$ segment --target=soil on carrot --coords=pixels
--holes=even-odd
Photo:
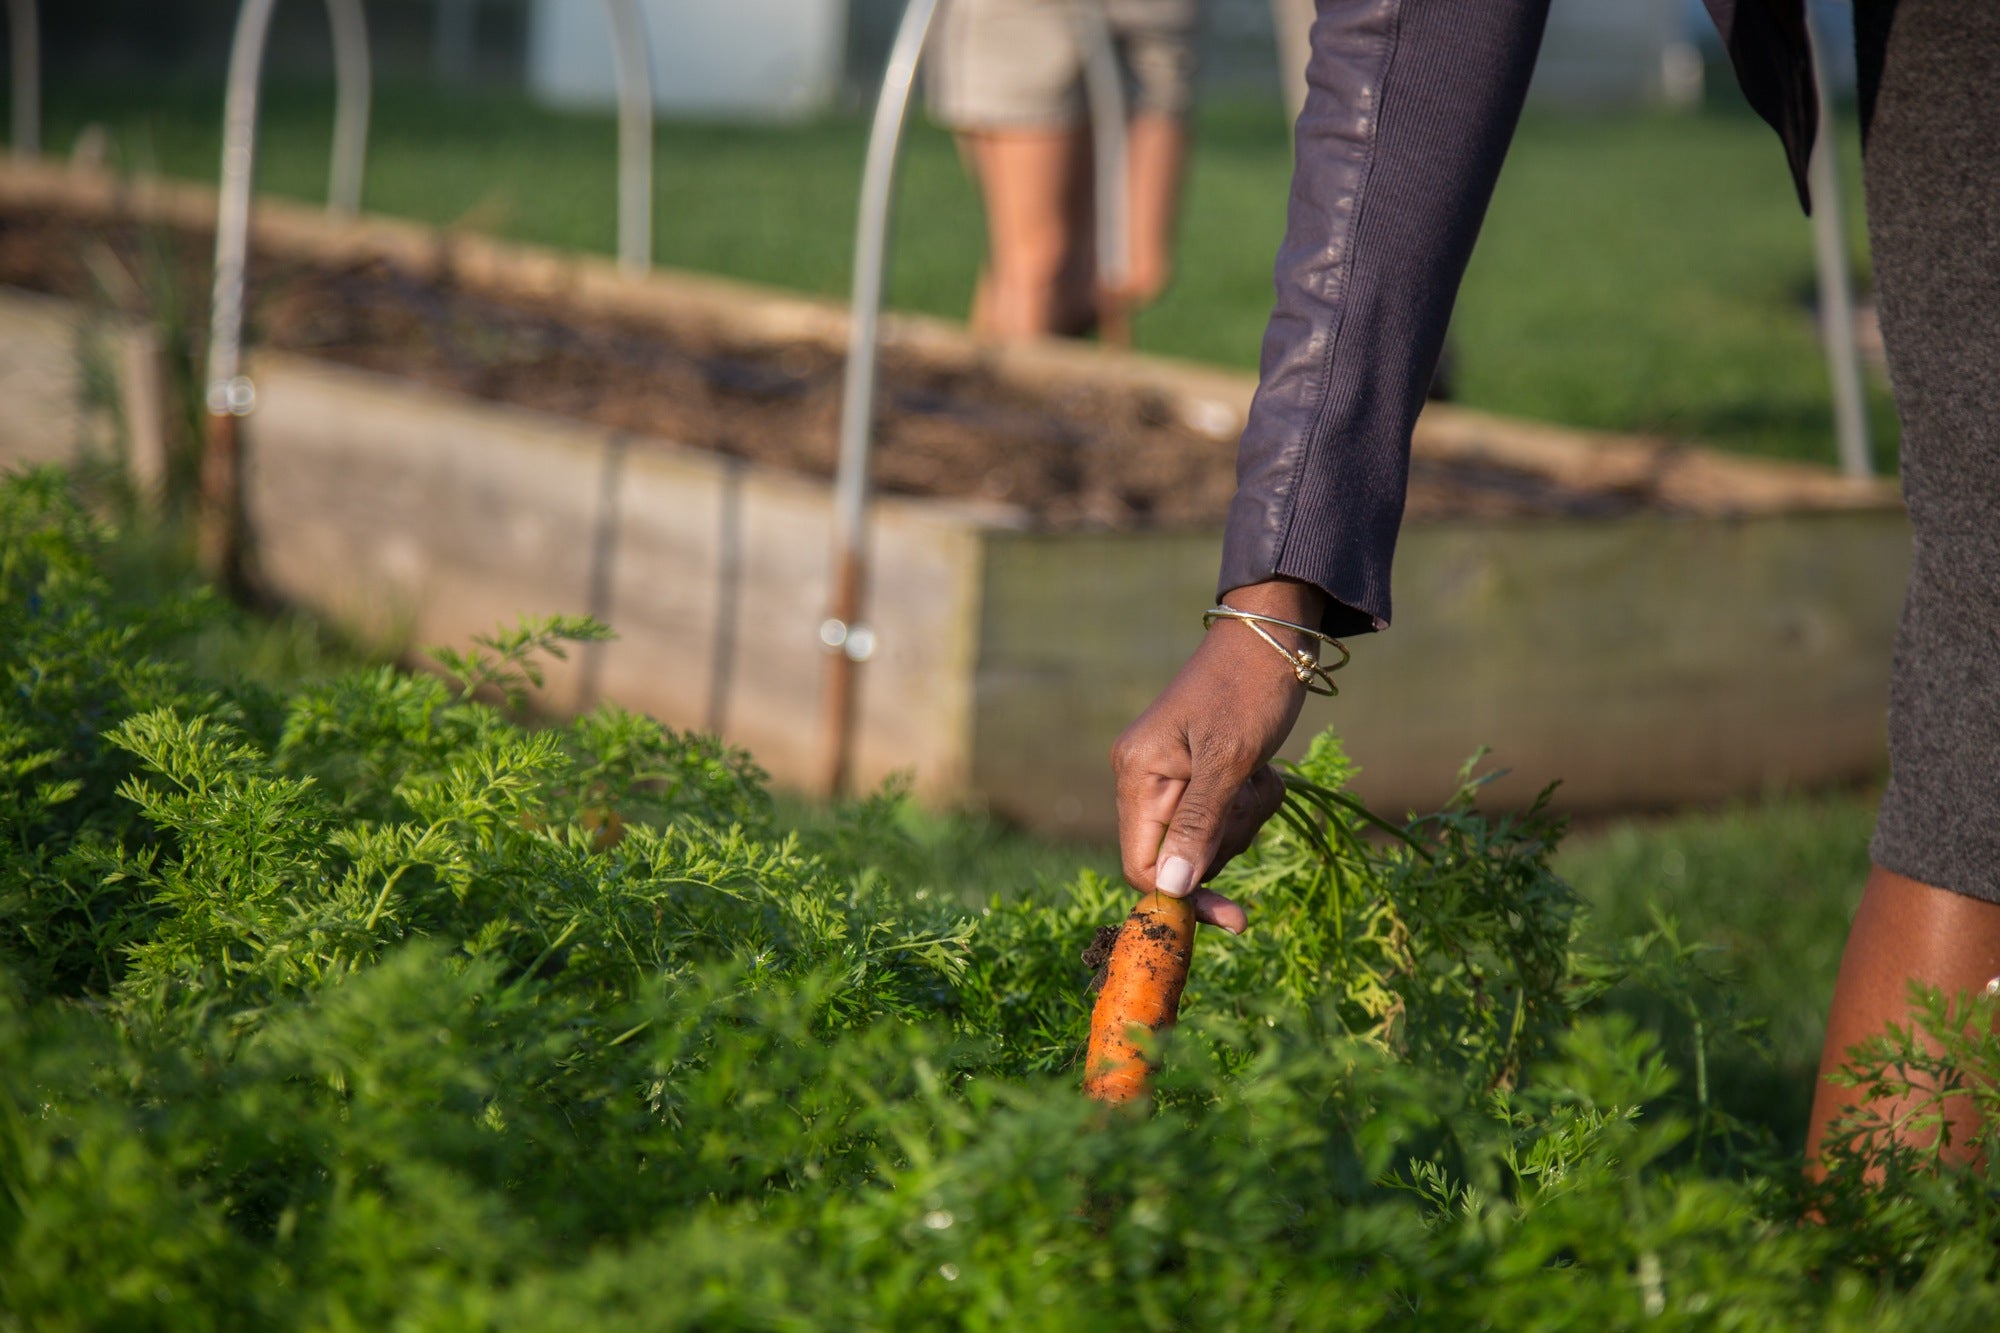
[[[843,361],[838,351],[814,345],[750,345],[527,301],[502,300],[410,274],[378,261],[338,269],[260,254],[253,259],[248,342],[417,380],[474,396],[560,414],[819,477],[832,476]],[[1214,527],[1222,521],[1233,489],[1235,444],[1193,432],[1158,398],[1119,389],[1062,387],[1035,394],[975,369],[945,367],[891,351],[883,361],[874,482],[886,493],[1006,502],[1054,530]],[[17,209],[0,216],[0,283],[87,301],[174,284],[192,347],[202,343],[212,252],[210,235],[123,224],[85,224],[70,216]],[[1608,516],[1667,507],[1647,488],[1579,489],[1521,469],[1417,459],[1412,464],[1408,520],[1551,515]]]
[[[1107,975],[1108,965],[1123,926],[1123,921],[1117,924],[1098,926],[1090,943],[1081,953],[1081,961],[1084,967],[1091,970],[1093,974],[1086,985],[1086,991],[1093,993],[1101,989]]]

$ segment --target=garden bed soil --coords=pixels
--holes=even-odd
[[[593,422],[644,439],[664,439],[822,479],[833,474],[844,357],[839,348],[810,341],[758,343],[698,328],[579,310],[560,301],[501,297],[372,257],[331,264],[260,251],[252,261],[249,343],[412,379],[469,395]],[[1035,392],[975,364],[952,364],[893,346],[884,351],[874,479],[883,492],[1003,503],[1050,531],[1219,527],[1234,487],[1234,431],[1204,434],[1158,395],[1130,386],[1059,381]],[[203,343],[213,236],[198,229],[98,220],[13,203],[0,217],[0,283],[73,299],[180,312],[191,347]],[[1664,468],[1623,468],[1580,480],[1477,457],[1425,457],[1412,458],[1409,520],[1676,512],[1681,504],[1659,484]]]

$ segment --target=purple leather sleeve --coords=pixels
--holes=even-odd
[[[1285,236],[1275,266],[1276,303],[1263,342],[1259,385],[1239,448],[1238,487],[1226,525],[1220,592],[1283,575],[1315,584],[1333,598],[1324,627],[1333,634],[1385,629],[1391,616],[1390,567],[1404,505],[1411,432],[1438,357],[1452,305],[1524,98],[1546,18],[1547,0],[1319,0]]]

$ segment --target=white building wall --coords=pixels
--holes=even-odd
[[[648,28],[656,108],[664,113],[772,119],[808,116],[829,106],[839,89],[846,41],[846,0],[640,0],[639,7]],[[615,103],[616,88],[610,25],[604,0],[532,0],[527,37],[527,82],[535,99],[557,106],[608,108]]]
[[[1700,98],[1702,73],[1699,52],[1693,41],[1688,7],[1683,0],[1553,0],[1530,97],[1535,101],[1584,106],[1604,106],[1643,103],[1685,104]]]

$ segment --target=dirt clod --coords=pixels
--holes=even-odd
[[[1094,975],[1086,987],[1087,992],[1095,992],[1102,987],[1112,953],[1122,929],[1121,924],[1098,926],[1089,945],[1082,951],[1081,960],[1085,967],[1093,970]]]

